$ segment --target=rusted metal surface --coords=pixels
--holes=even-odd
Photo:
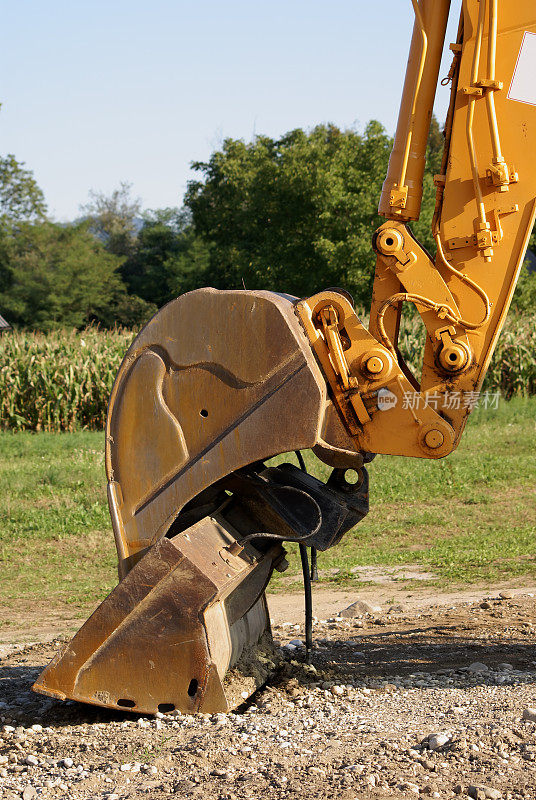
[[[222,519],[204,519],[173,539],[161,539],[130,572],[89,619],[70,643],[43,672],[34,686],[36,691],[62,699],[68,698],[92,704],[147,713],[177,709],[184,713],[228,711],[229,707],[222,679],[229,667],[238,661],[243,649],[254,644],[269,627],[263,591],[271,573],[272,558],[268,556],[255,558],[253,549],[244,549],[240,555],[224,559],[224,549],[235,540]]]
[[[122,581],[37,681],[34,689],[53,696],[148,713],[173,707],[183,712],[226,711],[238,698],[226,696],[223,679],[228,669],[269,630],[264,590],[274,566],[282,562],[283,548],[270,540],[241,545],[240,540],[263,529],[261,520],[246,505],[228,500],[229,487],[240,498],[235,484],[219,485],[231,473],[282,452],[315,447],[329,461],[360,468],[363,462],[328,395],[326,383],[295,312],[293,299],[267,292],[230,292],[202,289],[176,299],[161,310],[138,335],[121,365],[110,399],[106,437],[108,495]],[[252,658],[248,661],[249,692],[263,678]],[[271,532],[286,533],[280,517]],[[337,535],[346,516],[340,512],[335,530]]]
[[[126,574],[136,555],[163,537],[188,501],[223,477],[251,463],[283,452],[319,446],[351,465],[358,454],[338,414],[332,415],[325,380],[295,312],[293,299],[270,292],[220,291],[203,288],[170,302],[147,325],[133,343],[119,371],[110,400],[106,442],[106,466],[110,487],[111,509],[122,574]]]

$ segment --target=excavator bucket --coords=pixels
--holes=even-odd
[[[263,683],[276,664],[264,591],[274,569],[286,568],[283,540],[305,542],[322,550],[330,546],[368,512],[368,486],[362,460],[327,394],[326,383],[296,314],[293,298],[268,292],[201,290],[179,297],[160,310],[135,339],[120,368],[110,398],[106,434],[106,464],[110,512],[118,552],[120,583],[38,678],[33,690],[58,698],[147,713],[176,709],[182,712],[223,712],[237,706]],[[266,465],[265,461],[276,455],[310,447],[335,468],[326,485],[290,464]],[[345,468],[357,469],[361,478],[357,484],[346,483]]]

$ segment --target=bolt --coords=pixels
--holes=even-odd
[[[436,449],[440,447],[444,442],[444,436],[442,432],[436,429],[431,429],[425,434],[424,441],[427,446],[432,449]]]
[[[366,368],[369,373],[373,374],[377,374],[381,372],[384,368],[384,364],[381,358],[377,356],[371,356],[366,362]]]

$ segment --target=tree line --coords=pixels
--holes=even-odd
[[[15,325],[44,331],[65,326],[79,328],[93,322],[109,328],[115,325],[135,326],[144,322],[162,305],[182,293],[198,287],[268,289],[303,296],[329,286],[342,286],[352,293],[358,305],[368,306],[375,263],[370,237],[382,220],[376,211],[393,141],[379,122],[371,121],[361,133],[322,124],[307,132],[297,128],[278,139],[259,136],[249,143],[230,138],[205,162],[193,162],[198,178],[189,182],[182,206],[142,212],[139,201],[131,196],[131,186],[125,183],[109,195],[93,191],[76,221],[63,225],[48,218],[45,199],[31,172],[12,155],[0,157],[0,313]],[[435,200],[434,174],[439,173],[444,139],[434,117],[429,137],[421,219],[413,225],[414,234],[431,252],[435,249],[429,228]],[[514,304],[521,310],[536,310],[536,275],[524,270]]]

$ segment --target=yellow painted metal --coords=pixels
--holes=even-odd
[[[383,187],[379,207],[380,215],[387,218],[408,221],[418,219],[422,200],[422,182],[425,165],[425,151],[429,131],[450,4],[450,0],[411,0],[417,11],[396,133],[387,175]]]
[[[314,352],[330,385],[335,403],[359,449],[370,452],[419,457],[439,458],[448,454],[454,446],[454,431],[448,422],[441,418],[425,394],[420,394],[399,366],[395,353],[375,338],[361,323],[348,300],[336,292],[325,291],[297,303],[296,308]],[[344,379],[340,372],[340,358],[325,335],[323,320],[327,308],[336,319],[339,329],[344,330],[347,341],[344,357],[349,373]],[[380,371],[369,370],[368,365],[371,359],[375,367],[382,365]],[[431,431],[435,432],[432,438],[427,435]]]
[[[354,414],[351,431],[359,448],[367,445],[376,451],[432,458],[447,454],[457,444],[482,382],[511,299],[536,214],[536,173],[534,165],[536,118],[536,89],[530,103],[508,97],[524,37],[536,34],[536,5],[529,0],[506,3],[493,0],[464,0],[457,42],[452,45],[454,60],[449,76],[453,88],[446,128],[443,174],[437,176],[437,203],[432,227],[438,250],[434,260],[417,242],[403,221],[418,217],[420,197],[417,191],[412,194],[410,177],[403,179],[409,187],[408,203],[390,202],[392,188],[400,190],[401,175],[411,175],[421,182],[427,134],[426,110],[431,108],[447,7],[440,3],[422,3],[420,9],[429,41],[423,69],[420,73],[419,17],[416,23],[395,143],[379,211],[390,220],[380,227],[373,238],[377,256],[369,330],[375,341],[390,353],[393,365],[414,393],[415,405],[434,400],[434,407],[453,433],[431,452],[429,444],[441,441],[439,435],[417,435],[410,441],[392,434],[391,423],[400,410],[377,415],[366,391],[360,393],[370,419],[362,421]],[[396,347],[403,303],[414,303],[427,329],[421,376],[412,376]],[[374,347],[360,335],[345,354],[350,367],[345,383],[363,380]],[[326,373],[325,360],[333,361],[330,342],[306,329]],[[328,379],[335,395],[340,396],[341,383],[337,376]],[[310,307],[317,295],[300,308]],[[422,431],[428,425],[419,418]],[[426,102],[419,100],[428,91]]]

